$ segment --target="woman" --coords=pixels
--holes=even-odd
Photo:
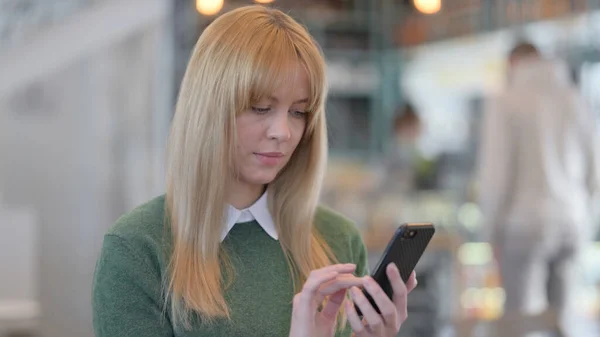
[[[97,337],[141,336],[148,337],[185,336],[349,336],[346,319],[357,336],[395,336],[406,315],[406,296],[416,283],[414,277],[405,287],[394,265],[388,269],[395,291],[394,302],[366,274],[366,252],[359,233],[349,221],[330,210],[316,206],[327,159],[327,140],[324,110],[326,91],[324,58],[304,28],[282,12],[258,6],[249,6],[232,11],[215,20],[198,39],[182,83],[169,141],[166,195],[152,200],[120,218],[106,235],[96,270],[93,289],[94,328]],[[365,287],[375,299],[383,314],[378,315],[359,289]],[[345,298],[347,289],[365,316],[363,321]]]

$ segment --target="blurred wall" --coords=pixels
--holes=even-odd
[[[94,266],[104,233],[120,214],[162,190],[164,142],[172,104],[171,71],[172,47],[170,5],[169,0],[115,0],[111,1],[93,1],[57,22],[28,29],[27,33],[0,52],[0,191],[6,204],[31,207],[38,216],[38,233],[39,299],[41,306],[41,331],[43,337],[92,337],[90,295]]]
[[[6,315],[10,316],[19,315],[22,319],[27,317],[35,319],[39,310],[38,299],[38,284],[39,277],[37,264],[39,251],[36,243],[37,233],[37,224],[35,212],[27,208],[16,208],[4,204],[0,194],[0,233],[10,233],[10,235],[0,235],[0,246],[2,250],[0,257],[0,336],[2,332],[2,317]]]

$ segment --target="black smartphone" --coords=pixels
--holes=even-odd
[[[433,236],[435,232],[434,224],[430,223],[408,223],[399,226],[386,248],[378,263],[375,266],[371,275],[391,300],[393,296],[393,289],[387,276],[386,269],[390,263],[395,263],[399,270],[402,280],[406,283]],[[363,292],[376,311],[380,313],[379,309],[374,301],[367,291],[363,288]],[[357,305],[357,312],[362,315]]]

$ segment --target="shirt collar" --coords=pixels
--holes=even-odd
[[[267,197],[267,191],[252,205],[248,208],[241,210],[237,209],[231,205],[227,205],[227,219],[226,226],[223,230],[221,236],[221,240],[222,242],[236,223],[249,222],[255,220],[269,236],[278,241],[278,234],[276,230],[274,222],[268,208]]]

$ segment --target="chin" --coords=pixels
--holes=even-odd
[[[275,179],[277,175],[275,174],[264,174],[257,176],[253,177],[250,179],[248,179],[249,182],[255,185],[265,185],[270,183]]]

